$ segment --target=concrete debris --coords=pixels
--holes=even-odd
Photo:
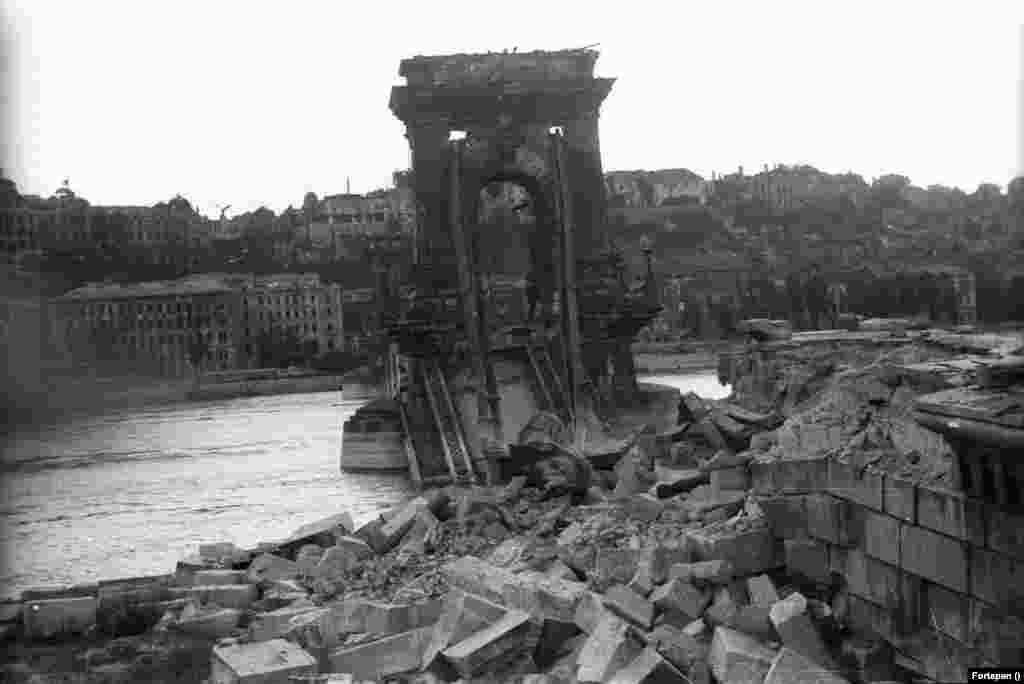
[[[625,667],[615,673],[610,681],[614,684],[690,684],[689,679],[683,676],[675,666],[665,660],[657,650],[648,647]]]

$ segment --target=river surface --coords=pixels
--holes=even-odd
[[[11,596],[30,586],[76,583],[171,572],[177,561],[206,542],[230,541],[242,547],[283,538],[300,526],[347,509],[358,523],[407,498],[412,490],[404,476],[340,473],[341,426],[371,395],[347,389],[343,397],[335,393],[297,394],[172,405],[109,412],[101,416],[82,417],[9,435],[0,445],[0,595]],[[641,381],[667,384],[714,399],[728,394],[713,372],[671,376],[644,376]]]

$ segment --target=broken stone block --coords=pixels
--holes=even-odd
[[[659,654],[657,650],[649,647],[644,650],[626,666],[615,673],[612,681],[616,684],[690,684],[690,680],[682,675],[680,671]]]
[[[656,648],[662,655],[683,672],[689,672],[695,663],[705,661],[708,653],[708,647],[693,636],[685,633],[677,627],[670,625],[660,625],[653,630],[649,636],[648,643]]]
[[[409,554],[422,554],[426,552],[427,546],[435,535],[440,522],[428,508],[418,512],[412,526],[402,539],[399,549],[400,553]]]
[[[258,595],[258,587],[252,584],[242,584],[240,585],[227,585],[199,586],[179,588],[171,588],[171,595],[178,598],[191,598],[202,604],[212,603],[225,608],[233,608],[246,611],[256,600]]]
[[[298,575],[299,569],[298,565],[294,562],[277,555],[266,553],[254,558],[247,572],[248,581],[255,583],[268,583],[285,580],[292,580]]]
[[[654,619],[655,609],[653,604],[626,587],[621,585],[617,585],[610,588],[604,599],[604,605],[609,611],[646,630],[651,629]]]
[[[352,674],[358,680],[372,680],[377,681],[399,674],[413,671],[419,668],[426,647],[431,637],[432,628],[424,627],[349,647],[343,646],[332,651],[327,658],[331,672]]]
[[[578,577],[574,571],[560,559],[556,558],[549,566],[545,572],[547,576],[556,579],[572,581],[577,581]]]
[[[751,604],[758,605],[771,605],[778,601],[780,597],[772,580],[766,575],[761,574],[747,579],[746,584]]]
[[[327,549],[321,556],[310,574],[318,580],[331,581],[336,581],[341,579],[359,565],[374,555],[373,550],[362,540],[352,537],[343,537],[338,540],[338,544]]]
[[[664,503],[656,497],[648,494],[635,494],[623,500],[621,505],[630,519],[646,524],[653,522],[661,515],[664,509]]]
[[[97,620],[98,599],[93,597],[70,597],[28,601],[23,604],[22,615],[24,634],[27,640],[46,639],[82,634],[95,625]]]
[[[716,529],[705,528],[690,534],[694,541],[697,558],[704,560],[729,559],[736,574],[752,574],[774,569],[782,564],[781,554],[777,553],[775,539],[766,525],[744,530]]]
[[[651,577],[650,562],[642,562],[638,565],[637,570],[633,577],[626,586],[640,596],[645,598],[649,596],[654,589],[654,585]]]
[[[698,637],[708,631],[708,626],[705,620],[702,618],[694,621],[682,627],[682,632],[687,635],[693,637]]]
[[[395,547],[412,527],[421,511],[429,509],[429,502],[423,497],[416,497],[400,509],[397,513],[378,528],[371,531],[366,540],[376,553],[383,554]]]
[[[301,526],[278,545],[297,549],[306,544],[316,544],[322,547],[332,546],[338,536],[352,535],[356,528],[350,513],[343,512],[308,524]]]
[[[681,563],[689,563],[693,560],[691,547],[687,537],[682,537],[676,545],[663,545],[655,546],[651,551],[649,561],[651,580],[656,584],[661,584],[667,581],[671,566]]]
[[[639,564],[640,554],[634,549],[601,547],[597,550],[594,577],[599,586],[606,586],[613,583],[624,584],[628,583],[635,573]]]
[[[296,553],[295,560],[300,576],[307,577],[311,576],[320,560],[324,554],[324,548],[315,544],[305,544]]]
[[[778,636],[770,619],[771,605],[762,604],[758,605],[739,605],[724,622],[725,626],[741,631],[764,640],[778,641]]]
[[[461,641],[480,629],[499,620],[507,611],[504,607],[478,596],[457,590],[448,591],[443,602],[440,615],[433,628],[430,640],[424,650],[421,669],[426,670],[440,653],[450,645]]]
[[[692,582],[698,585],[724,585],[732,581],[736,573],[730,559],[722,559],[689,563],[676,563],[669,568],[668,579],[672,580],[676,579],[685,582]]]
[[[700,485],[709,483],[710,479],[708,474],[697,469],[683,470],[676,470],[659,466],[654,470],[659,481],[651,488],[650,493],[660,499],[670,498],[692,490]]]
[[[719,626],[715,628],[708,659],[708,663],[713,674],[719,682],[731,684],[762,684],[774,660],[775,652],[748,635],[726,627]]]
[[[578,603],[573,622],[577,626],[586,634],[591,634],[603,619],[611,614],[604,605],[602,597],[598,594],[594,592],[588,591],[581,598]]]
[[[741,491],[745,492],[750,486],[750,475],[746,465],[727,468],[723,468],[715,469],[710,471],[710,483],[712,490],[715,494],[720,494],[726,491]]]
[[[588,638],[580,652],[577,660],[579,667],[576,676],[579,684],[596,684],[605,682],[613,674],[630,662],[644,650],[645,645],[630,628],[627,622],[613,615],[609,615],[600,621]]]
[[[465,556],[445,565],[442,570],[450,586],[479,595],[512,608],[524,611],[536,617],[570,622],[574,621],[577,605],[587,591],[586,585],[576,582],[555,579],[538,572],[526,572],[515,574],[471,556]]]
[[[297,675],[315,674],[317,669],[316,659],[298,646],[282,639],[275,639],[269,641],[243,644],[217,645],[213,647],[211,666],[211,680],[220,684],[261,684],[273,682],[287,682],[290,676]]]
[[[770,610],[770,619],[783,644],[798,653],[827,668],[834,667],[828,651],[807,611],[807,602],[804,596],[798,592],[790,595],[785,599],[775,603]]]
[[[210,610],[183,611],[182,616],[170,626],[176,632],[215,640],[224,638],[233,634],[241,619],[242,611],[230,608],[223,608]]]
[[[511,610],[495,622],[447,648],[441,653],[460,675],[469,678],[485,670],[507,662],[511,655],[534,650],[540,631],[540,624],[530,620],[530,616],[524,612]]]
[[[783,647],[775,657],[763,684],[848,684],[847,680],[821,666],[787,647]]]
[[[277,638],[283,638],[289,631],[294,617],[317,610],[316,606],[307,600],[303,600],[300,605],[289,606],[268,612],[256,614],[252,619],[249,626],[249,636],[252,641],[264,641]]]
[[[703,589],[698,588],[691,583],[682,580],[674,579],[658,588],[651,594],[651,600],[658,609],[677,618],[684,624],[700,618],[711,599],[710,593]]]
[[[545,669],[561,657],[570,654],[578,643],[582,648],[582,642],[586,637],[575,624],[552,620],[544,620],[539,639],[533,654],[533,661],[539,669]]]
[[[208,586],[223,585],[242,584],[247,582],[246,572],[233,570],[214,569],[212,570],[203,570],[197,571],[193,577],[191,582],[193,586]]]

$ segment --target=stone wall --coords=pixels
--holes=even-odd
[[[852,627],[879,635],[895,647],[899,664],[941,681],[966,681],[965,667],[1021,662],[1024,626],[1017,602],[1024,598],[1024,514],[1011,512],[942,487],[921,484],[869,466],[861,469],[832,456],[809,460],[751,464],[753,485],[778,536],[784,539],[789,570],[816,584],[842,583],[845,606],[840,606]]]

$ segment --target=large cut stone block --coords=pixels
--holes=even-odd
[[[421,669],[427,669],[445,648],[466,638],[475,632],[501,619],[508,612],[506,608],[478,596],[455,589],[448,592],[443,602],[440,615],[434,625],[430,639],[424,651]]]
[[[655,610],[654,604],[627,587],[620,585],[615,585],[607,592],[604,599],[604,604],[609,611],[646,630],[650,629],[653,623]]]
[[[246,571],[215,569],[211,570],[201,570],[196,572],[192,579],[192,586],[206,586],[235,585],[247,583]]]
[[[171,595],[178,598],[191,598],[203,604],[211,603],[223,607],[247,610],[258,597],[258,587],[251,584],[242,584],[240,585],[225,585],[199,586],[179,588],[171,588]]]
[[[585,584],[551,578],[536,572],[527,572],[516,574],[489,564],[475,557],[465,556],[444,566],[443,571],[450,585],[470,593],[474,593],[507,606],[529,613],[535,617],[570,622],[574,620],[578,602],[588,592]]]
[[[247,573],[248,581],[255,583],[268,583],[285,580],[290,580],[298,576],[299,568],[297,563],[277,555],[266,553],[255,558],[250,565]]]
[[[803,594],[795,593],[771,606],[770,619],[784,645],[824,667],[831,667],[832,663],[828,651],[807,611],[807,602]]]
[[[747,579],[746,583],[751,605],[770,605],[779,600],[779,595],[774,583],[767,575],[758,575]]]
[[[432,630],[429,626],[349,647],[343,646],[332,651],[328,657],[330,671],[351,674],[358,680],[370,680],[377,681],[399,674],[413,671],[419,668],[426,647],[430,639]]]
[[[531,620],[529,615],[522,611],[509,611],[498,620],[444,650],[442,654],[462,677],[470,678],[486,670],[492,670],[525,652],[531,652],[535,648],[540,632],[540,623]]]
[[[290,629],[292,618],[318,609],[309,600],[303,600],[301,605],[284,607],[274,611],[256,614],[251,620],[249,628],[249,633],[251,641],[266,641],[272,639],[284,637]]]
[[[775,652],[750,636],[726,627],[719,626],[715,629],[708,660],[708,664],[718,681],[730,684],[762,684],[774,660]]]
[[[374,529],[367,536],[367,541],[375,552],[383,554],[398,544],[405,535],[412,527],[421,511],[429,510],[429,502],[423,497],[417,497],[403,506],[399,511],[382,525]]]
[[[654,648],[649,647],[644,650],[625,667],[616,672],[612,680],[615,684],[691,684],[691,680],[683,676],[681,672],[658,653]]]
[[[918,489],[917,510],[917,523],[921,526],[970,543],[977,546],[984,546],[986,539],[986,509],[983,502],[967,497],[964,493],[928,485],[920,485]]]
[[[699,586],[728,584],[738,574],[728,557],[722,559],[689,563],[676,563],[669,568],[668,577],[669,581],[674,580],[680,580],[686,582],[693,582]]]
[[[987,528],[988,546],[994,550],[1024,562],[1024,512],[988,507],[987,511],[990,519]],[[965,525],[970,529],[969,540],[974,542],[977,535],[977,529],[976,512],[966,513],[967,519]],[[976,505],[977,501],[964,505],[971,506]]]
[[[763,572],[780,566],[783,560],[776,548],[776,540],[766,525],[749,530],[737,531],[723,529],[708,533],[708,528],[690,534],[695,543],[697,559],[704,560],[730,559],[736,574],[750,574]]]
[[[686,623],[691,622],[701,617],[711,599],[711,595],[708,590],[699,588],[690,582],[676,579],[670,581],[654,590],[651,596],[651,600],[658,609],[664,613],[679,617]]]
[[[603,619],[613,616],[605,606],[601,595],[594,592],[588,591],[581,598],[578,604],[574,617],[574,624],[587,634],[592,634]]]
[[[936,533],[921,527],[903,525],[900,541],[901,567],[919,576],[963,593],[967,593],[968,557],[967,549],[964,542]]]
[[[813,537],[836,545],[847,546],[852,545],[851,527],[853,515],[853,504],[845,499],[840,499],[828,494],[816,494],[807,496],[805,503],[807,511],[807,521],[809,534]]]
[[[848,684],[847,680],[835,673],[824,668],[797,652],[787,647],[783,647],[773,661],[763,684]]]
[[[634,633],[626,622],[617,617],[609,615],[600,621],[588,638],[578,656],[577,681],[581,684],[597,684],[605,682],[610,676],[636,658],[646,647],[640,638]]]
[[[887,473],[884,482],[884,509],[887,514],[913,524],[917,522],[918,492],[918,487],[913,480],[889,473]]]
[[[25,637],[30,640],[51,638],[82,634],[96,624],[98,599],[91,597],[75,597],[71,598],[58,598],[24,602],[22,615]]]
[[[776,537],[784,539],[797,539],[806,537],[808,524],[805,502],[806,496],[802,495],[792,495],[790,496],[779,496],[765,497],[758,499],[758,503],[768,519],[772,532]]]
[[[306,544],[317,544],[324,547],[332,545],[338,536],[351,535],[355,530],[354,522],[350,514],[345,511],[308,524],[301,526],[278,545],[282,547],[286,546],[296,549]]]
[[[373,549],[361,539],[346,536],[338,539],[337,544],[325,550],[311,573],[313,577],[323,580],[333,580],[342,578],[353,569],[374,555]]]
[[[853,526],[852,535],[856,540],[857,544],[867,555],[893,565],[898,565],[900,561],[900,528],[905,524],[896,518],[858,507],[853,518]]]
[[[970,572],[970,595],[994,604],[1010,600],[1019,600],[1024,598],[1024,564],[999,553],[979,548],[970,548],[971,567]]]
[[[862,468],[834,459],[829,459],[829,492],[835,496],[851,501],[880,512],[884,510],[884,482],[885,476],[882,472],[870,467]]]
[[[218,645],[213,648],[211,666],[211,684],[287,684],[293,675],[316,674],[317,664],[315,658],[298,646],[282,639],[275,639],[268,641],[244,644]]]

